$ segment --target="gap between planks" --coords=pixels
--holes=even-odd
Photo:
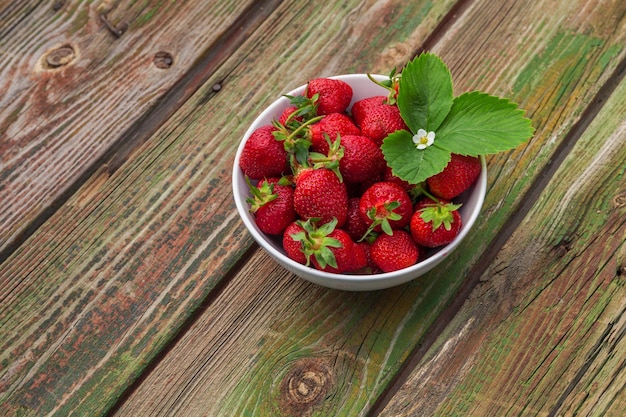
[[[569,154],[576,143],[603,107],[615,89],[622,81],[626,74],[626,58],[623,58],[606,82],[599,90],[589,105],[582,113],[579,119],[556,149],[552,159],[545,165],[522,198],[520,204],[492,241],[488,248],[478,259],[469,271],[458,292],[449,305],[439,316],[428,330],[420,344],[411,352],[407,360],[392,380],[387,388],[373,405],[366,417],[373,417],[379,415],[390,401],[402,387],[415,368],[419,365],[426,354],[453,319],[457,315],[475,287],[480,282],[480,278],[494,260],[501,249],[521,223],[540,196],[562,163]],[[574,386],[582,376],[580,372],[569,386]],[[554,415],[556,407],[550,415]]]
[[[250,4],[224,33],[207,49],[187,72],[160,98],[156,104],[126,130],[99,159],[87,166],[82,174],[29,224],[12,242],[0,251],[0,265],[4,263],[35,231],[58,211],[101,167],[105,166],[109,175],[115,172],[136,149],[150,138],[211,76],[268,16],[281,4],[283,0],[260,0]],[[212,94],[217,94],[219,90],[213,90]]]

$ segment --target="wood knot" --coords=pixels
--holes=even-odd
[[[68,64],[75,59],[76,54],[74,49],[71,45],[67,44],[50,51],[45,55],[44,68],[49,69],[58,68],[64,66]]]
[[[620,208],[626,206],[626,192],[616,195],[613,199],[613,202],[614,208]]]
[[[65,4],[65,0],[56,0],[53,5],[52,7],[53,11],[59,11]]]
[[[321,403],[330,389],[334,384],[333,375],[331,369],[328,364],[318,358],[307,358],[296,362],[293,367],[284,378],[280,385],[281,399],[280,403],[282,411],[290,415],[309,415],[317,405]]]
[[[171,54],[167,52],[164,51],[160,51],[155,54],[153,61],[154,65],[158,68],[162,69],[166,69],[170,68],[173,64],[173,58]]]
[[[412,49],[406,44],[400,43],[390,47],[384,52],[382,56],[383,62],[386,67],[400,67],[411,57]]]

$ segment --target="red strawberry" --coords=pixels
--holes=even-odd
[[[369,267],[369,245],[365,242],[353,242],[353,251],[350,262],[349,269],[345,272],[368,272],[364,270]]]
[[[283,126],[288,126],[293,129],[297,128],[299,124],[303,123],[317,116],[315,104],[308,98],[303,95],[298,95],[294,96],[286,95],[285,97],[290,98],[290,106],[285,109],[279,117],[278,122]]]
[[[281,114],[278,120],[278,121],[281,125],[286,126],[293,120],[298,121],[296,122],[301,122],[303,121],[303,117],[297,115],[293,115],[298,109],[294,106],[290,106],[285,109]]]
[[[345,181],[353,183],[360,183],[380,175],[385,167],[386,163],[381,148],[368,138],[364,136],[356,135],[341,135],[340,142],[344,149],[343,155],[339,162],[339,169]]]
[[[303,170],[295,177],[294,204],[294,208],[297,214],[305,219],[314,218],[319,218],[321,223],[326,223],[336,218],[338,223],[337,227],[342,227],[346,220],[347,216],[347,207],[348,199],[347,190],[345,185],[332,170],[326,168],[314,169],[308,168]]]
[[[355,245],[360,246],[363,250],[366,256],[367,264],[366,268],[368,273],[373,274],[382,272],[378,266],[373,260],[371,256],[371,244],[365,241],[360,242],[355,242]]]
[[[342,137],[345,135],[360,135],[360,129],[356,126],[351,118],[345,114],[341,113],[330,113],[318,122],[309,126],[308,131],[308,138],[311,143],[311,150],[317,152],[327,155],[329,149],[329,145],[326,136],[334,143],[338,135]]]
[[[267,234],[278,235],[282,233],[288,225],[296,219],[296,214],[293,207],[293,188],[289,185],[281,185],[278,178],[270,178],[266,180],[261,180],[257,186],[252,185],[247,176],[246,178],[252,197],[246,200],[250,205],[250,211],[254,214],[256,223],[260,230]]]
[[[392,235],[384,234],[380,234],[372,244],[370,249],[371,251],[371,257],[375,264],[384,272],[390,272],[402,269],[416,264],[419,257],[419,250],[409,233],[404,230],[394,230]]]
[[[458,234],[462,226],[462,220],[458,208],[461,206],[445,200],[440,200],[436,202],[429,198],[424,198],[415,205],[415,210],[411,218],[410,225],[410,231],[414,241],[419,245],[426,247],[433,248],[445,245],[453,241]]]
[[[289,258],[301,264],[307,264],[307,260],[304,252],[304,248],[301,237],[305,236],[305,232],[299,221],[294,221],[285,229],[282,242],[285,252]]]
[[[353,240],[358,241],[364,236],[368,230],[368,224],[365,223],[361,217],[359,207],[360,197],[353,197],[348,200],[348,208],[347,219],[343,227],[343,228],[350,236]]]
[[[336,228],[337,223],[336,219],[324,224],[319,225],[311,219],[297,221],[294,226],[289,226],[282,243],[288,245],[289,249],[285,248],[286,252],[290,253],[294,252],[292,256],[298,261],[302,260],[301,254],[304,258],[304,265],[313,265],[316,269],[336,273],[351,272],[364,267],[367,260],[361,248],[357,248],[347,233],[341,229]]]
[[[326,78],[317,78],[309,81],[305,90],[305,96],[312,100],[318,94],[317,102],[317,115],[327,115],[333,113],[342,113],[346,111],[352,99],[353,91],[350,85],[341,80]]]
[[[353,105],[351,109],[351,114],[357,126],[361,126],[362,122],[366,115],[370,110],[372,108],[386,103],[387,97],[385,96],[373,96],[356,101]]]
[[[273,134],[277,130],[274,126],[266,125],[255,130],[248,139],[244,145],[240,158],[239,165],[245,175],[253,179],[259,180],[263,178],[275,177],[279,177],[289,172],[288,155],[282,142],[276,140]]]
[[[413,209],[411,200],[406,190],[397,184],[390,182],[377,182],[368,188],[361,197],[359,207],[361,216],[364,222],[369,225],[369,230],[377,231],[382,231],[387,234],[391,234],[393,229],[399,229],[405,227],[410,221]]]
[[[398,108],[399,107],[387,104],[382,105],[371,108],[367,114],[363,119],[360,126],[361,128],[361,134],[366,136],[373,140],[379,147],[382,143],[384,138],[397,130],[408,130],[408,128],[401,116]]]
[[[452,154],[451,159],[443,171],[427,179],[426,182],[432,194],[438,197],[449,200],[459,195],[473,184],[481,173],[482,168],[480,159],[475,157]]]
[[[328,245],[328,249],[334,256],[335,263],[327,262],[324,257],[314,256],[311,260],[315,268],[327,272],[338,273],[353,272],[366,266],[367,260],[362,248],[357,247],[348,234],[343,229],[334,229],[327,237],[338,241],[340,246]]]

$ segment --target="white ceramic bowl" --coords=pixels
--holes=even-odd
[[[289,98],[280,97],[262,112],[255,120],[245,134],[238,148],[233,167],[232,181],[234,198],[238,212],[245,225],[257,243],[282,266],[299,277],[319,285],[340,290],[361,291],[378,290],[402,284],[421,276],[443,261],[454,250],[470,231],[481,210],[486,192],[487,177],[485,159],[481,157],[482,172],[475,184],[454,201],[464,204],[459,210],[462,217],[463,223],[460,233],[451,243],[437,250],[426,259],[410,267],[398,271],[369,275],[336,274],[320,271],[296,262],[287,257],[282,247],[282,238],[267,235],[259,230],[246,202],[249,193],[239,162],[244,144],[254,130],[261,126],[272,123],[273,119],[278,118],[284,109],[290,105]],[[353,88],[353,98],[351,104],[361,99],[377,95],[387,95],[388,91],[372,82],[365,74],[350,74],[332,77],[346,82]],[[285,94],[294,96],[303,94],[306,85],[303,85]],[[377,80],[389,79],[385,76],[374,75]]]

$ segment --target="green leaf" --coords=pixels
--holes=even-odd
[[[442,171],[451,159],[450,152],[436,146],[436,139],[434,144],[423,150],[417,149],[412,140],[412,134],[407,131],[396,131],[385,138],[382,145],[382,149],[385,159],[392,170],[393,174],[412,184],[418,184],[424,181],[429,177]]]
[[[424,129],[428,131],[435,131],[446,117],[453,103],[453,90],[451,74],[444,62],[436,55],[429,53],[424,53],[408,63],[402,71],[399,83],[399,94],[397,102],[402,117],[413,133],[416,133],[418,129]]]
[[[392,234],[393,236],[393,231],[388,219],[386,218],[384,218],[381,223],[381,228],[384,233],[391,236]]]
[[[456,97],[448,115],[436,132],[435,145],[454,153],[474,156],[492,154],[512,149],[523,143],[531,137],[534,131],[530,120],[524,117],[524,111],[519,109],[516,104],[508,100],[479,92],[469,92]]]

